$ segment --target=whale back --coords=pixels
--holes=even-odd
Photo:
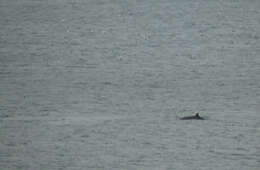
[[[191,119],[198,120],[203,120],[205,119],[198,114],[200,113],[197,113],[193,116],[189,116],[180,118],[182,120],[193,120]]]

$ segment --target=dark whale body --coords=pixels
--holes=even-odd
[[[200,113],[198,113],[197,112],[195,116],[191,116],[179,118],[182,120],[193,120],[191,119],[199,120],[203,120],[205,119],[198,114]]]

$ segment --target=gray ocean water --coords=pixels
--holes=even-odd
[[[150,170],[259,170],[260,166],[260,23],[260,0],[199,0],[195,1],[185,0],[139,0],[0,0],[0,169],[7,170]],[[180,117],[192,115],[197,112],[207,120],[179,120]]]

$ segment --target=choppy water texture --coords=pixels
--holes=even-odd
[[[140,1],[128,0],[1,0],[0,7],[0,168],[7,170],[80,170],[84,169],[131,170],[169,170],[173,169],[214,170],[259,170],[260,166],[260,49],[260,0],[216,0],[212,1],[200,0],[193,1],[187,0],[144,0]],[[196,111],[207,120],[193,120],[181,121],[179,117],[193,115]]]

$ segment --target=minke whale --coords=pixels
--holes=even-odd
[[[191,119],[199,120],[203,120],[205,119],[198,114],[200,113],[197,113],[193,116],[182,117],[179,119],[184,120],[193,120]]]

